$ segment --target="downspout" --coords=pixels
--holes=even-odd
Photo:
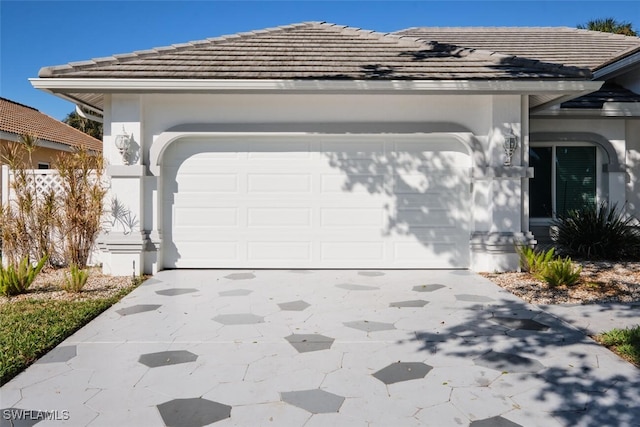
[[[87,113],[80,108],[80,106],[76,105],[75,108],[76,114],[81,117],[85,119],[86,119],[100,123],[103,123],[103,117],[101,117]]]

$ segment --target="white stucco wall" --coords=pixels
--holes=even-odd
[[[163,133],[175,126],[192,124],[283,123],[281,131],[286,132],[288,123],[359,123],[366,133],[367,123],[377,127],[397,123],[420,126],[446,123],[466,131],[475,140],[474,167],[480,171],[473,184],[472,233],[519,233],[527,227],[521,223],[521,209],[523,196],[520,176],[494,177],[494,172],[486,173],[489,169],[502,167],[504,161],[503,138],[504,133],[513,133],[519,137],[521,126],[521,95],[415,95],[273,94],[113,94],[105,98],[105,157],[112,166],[122,164],[122,159],[113,144],[115,136],[125,129],[141,147],[139,164],[149,167],[150,149]],[[126,199],[140,219],[139,231],[150,236],[152,240],[161,241],[161,213],[156,207],[162,183],[153,176],[141,178],[141,195],[133,185]],[[496,268],[494,255],[488,255],[476,263],[486,270],[508,268],[514,261],[513,256]],[[112,188],[120,193],[128,193],[121,185],[130,185],[131,179],[114,176]],[[149,264],[154,264],[152,257],[146,257],[144,270],[149,271]],[[520,165],[520,156],[517,152],[512,162],[515,167]]]
[[[640,220],[640,119],[633,120],[627,120],[625,128],[627,139],[626,160],[628,177],[627,186],[627,210]]]

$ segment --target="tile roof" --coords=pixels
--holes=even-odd
[[[74,147],[85,147],[91,150],[102,151],[102,141],[92,137],[31,107],[26,106],[4,98],[0,98],[0,131],[18,135],[25,134],[29,134],[34,135],[41,140],[63,144]]]
[[[471,48],[485,49],[511,55],[569,66],[586,67],[593,71],[616,60],[627,56],[640,48],[640,38],[565,27],[417,27],[400,31],[393,34],[415,37],[427,41],[433,41]]]
[[[43,78],[136,78],[203,79],[374,79],[382,80],[403,79],[447,80],[456,79],[588,79],[591,75],[588,70],[514,57],[510,54],[500,54],[489,51],[455,47],[447,44],[426,43],[413,37],[379,33],[326,23],[310,22],[187,43],[41,69],[39,76]]]
[[[561,104],[561,108],[572,108],[601,109],[606,101],[607,102],[640,103],[640,95],[633,92],[623,87],[611,82],[608,82],[603,85],[601,89],[597,91],[563,103]]]

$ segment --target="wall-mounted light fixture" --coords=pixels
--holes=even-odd
[[[127,165],[131,165],[131,157],[130,152],[133,138],[133,134],[129,135],[127,134],[123,125],[122,129],[122,133],[117,135],[115,138],[115,145],[123,159],[123,164]]]
[[[503,147],[506,155],[504,165],[507,166],[511,166],[512,159],[516,149],[517,145],[517,137],[510,133],[505,133],[504,138]]]

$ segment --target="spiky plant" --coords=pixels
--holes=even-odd
[[[69,270],[69,275],[65,274],[64,282],[62,286],[65,291],[73,293],[79,293],[83,288],[87,282],[89,274],[88,270],[78,268],[78,266],[72,263]]]
[[[7,296],[17,295],[26,292],[37,276],[40,272],[47,261],[47,257],[45,255],[34,267],[31,263],[28,257],[23,258],[18,265],[10,264],[4,268],[0,262],[0,294]]]
[[[618,209],[616,205],[610,207],[604,202],[596,206],[589,207],[579,210],[569,211],[566,215],[558,217],[554,222],[555,228],[552,232],[552,237],[560,250],[567,255],[589,259],[608,259],[613,260],[635,258],[640,257],[640,230],[636,219],[625,214],[622,210]]]

